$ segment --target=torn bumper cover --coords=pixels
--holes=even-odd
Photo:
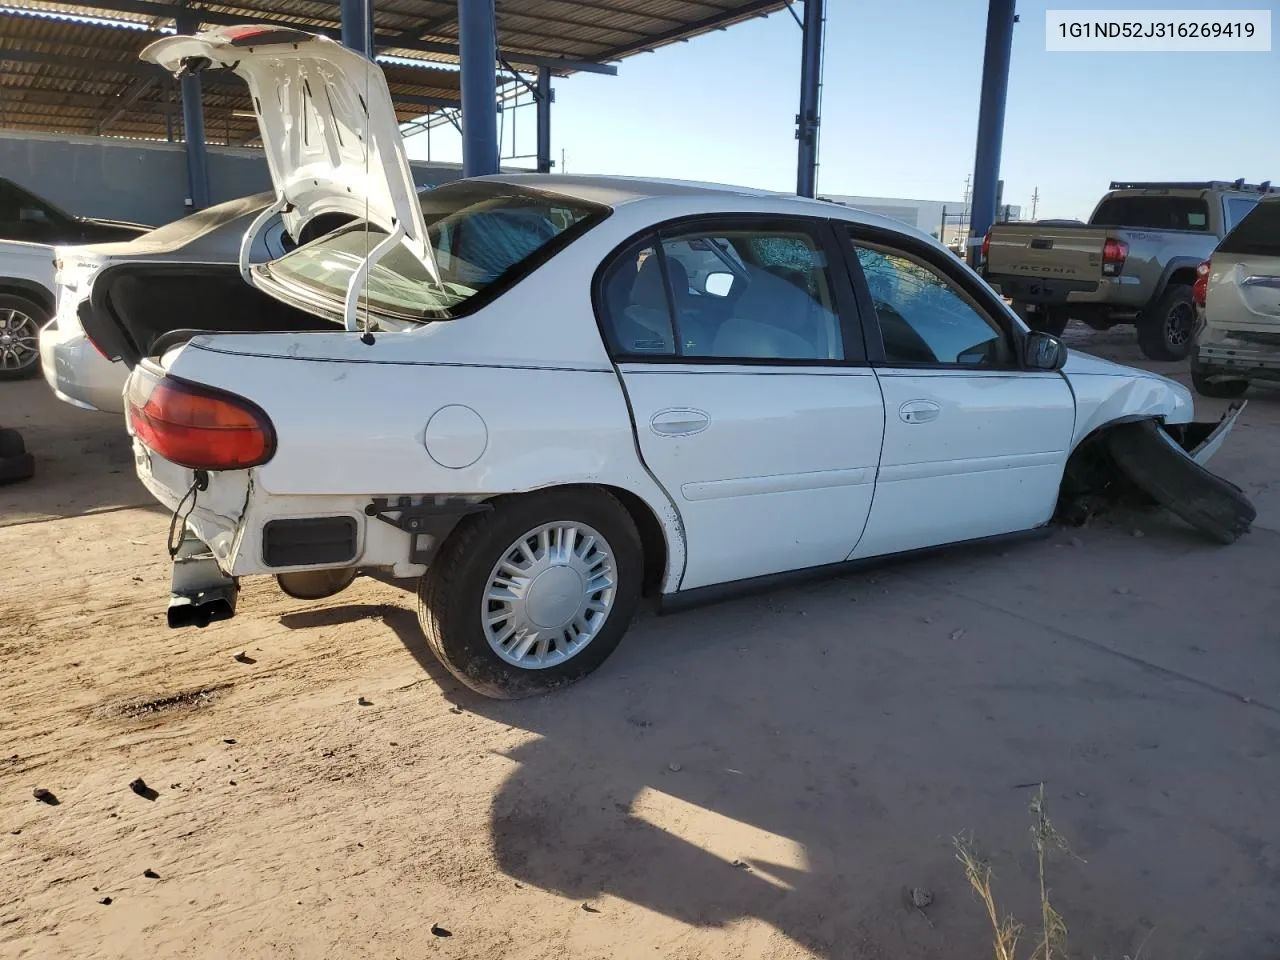
[[[1117,424],[1103,430],[1080,446],[1067,465],[1057,516],[1062,521],[1079,525],[1118,502],[1161,506],[1217,541],[1228,545],[1249,529],[1257,512],[1241,489],[1207,470],[1204,465],[1221,446],[1245,405],[1242,401],[1232,406],[1220,421],[1165,425],[1153,419]]]

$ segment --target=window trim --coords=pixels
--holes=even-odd
[[[878,369],[905,369],[962,371],[973,374],[1026,371],[1022,361],[1022,332],[1014,322],[1003,302],[986,284],[949,253],[943,253],[918,239],[887,229],[844,220],[837,222],[842,239],[840,246],[859,301],[861,315],[876,318],[863,326],[870,365]],[[854,248],[860,241],[898,252],[933,269],[963,293],[975,311],[993,323],[1005,340],[1012,356],[1011,363],[989,366],[970,366],[954,363],[928,363],[889,361],[886,356],[879,321],[866,278]]]
[[[714,366],[724,367],[763,366],[797,368],[869,367],[868,344],[862,321],[863,314],[848,273],[844,247],[827,217],[746,212],[686,215],[652,224],[627,237],[603,257],[593,276],[591,291],[592,306],[601,340],[613,364],[640,363],[659,365]],[[752,230],[767,232],[808,234],[824,255],[845,356],[841,359],[692,356],[614,352],[608,333],[609,322],[604,293],[604,279],[621,257],[650,241],[661,266],[673,336],[678,338],[679,332],[663,243],[668,238],[695,232],[713,233],[716,229],[737,231]]]

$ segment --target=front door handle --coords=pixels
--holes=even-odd
[[[902,404],[899,409],[899,416],[904,423],[911,424],[925,423],[936,419],[940,414],[941,408],[938,403],[928,400],[911,400]]]
[[[687,436],[699,433],[707,429],[711,421],[710,415],[704,411],[687,408],[672,408],[659,411],[650,420],[650,429],[659,436]]]

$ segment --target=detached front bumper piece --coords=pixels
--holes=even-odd
[[[231,619],[235,613],[239,587],[238,580],[223,573],[209,547],[187,530],[174,557],[171,584],[171,594],[167,617],[169,627],[176,628],[189,626],[204,627],[214,621]]]
[[[1239,488],[1201,466],[1222,443],[1242,408],[1243,404],[1232,408],[1218,425],[1191,424],[1168,428],[1181,433],[1176,437],[1154,420],[1119,425],[1108,432],[1105,439],[1107,449],[1119,470],[1138,487],[1175,515],[1223,544],[1230,544],[1248,530],[1256,515],[1256,509]]]

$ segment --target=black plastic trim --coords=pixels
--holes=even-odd
[[[328,517],[277,519],[268,521],[262,528],[262,554],[264,563],[271,567],[285,567],[348,563],[356,558],[358,523],[352,516],[333,516]]]
[[[969,548],[1044,538],[1050,534],[1051,528],[1047,524],[1032,529],[921,548],[908,551],[828,564],[696,588],[663,595],[658,599],[658,612],[662,615],[737,598],[755,593],[787,586],[840,576],[864,569],[937,554],[956,548]]]

